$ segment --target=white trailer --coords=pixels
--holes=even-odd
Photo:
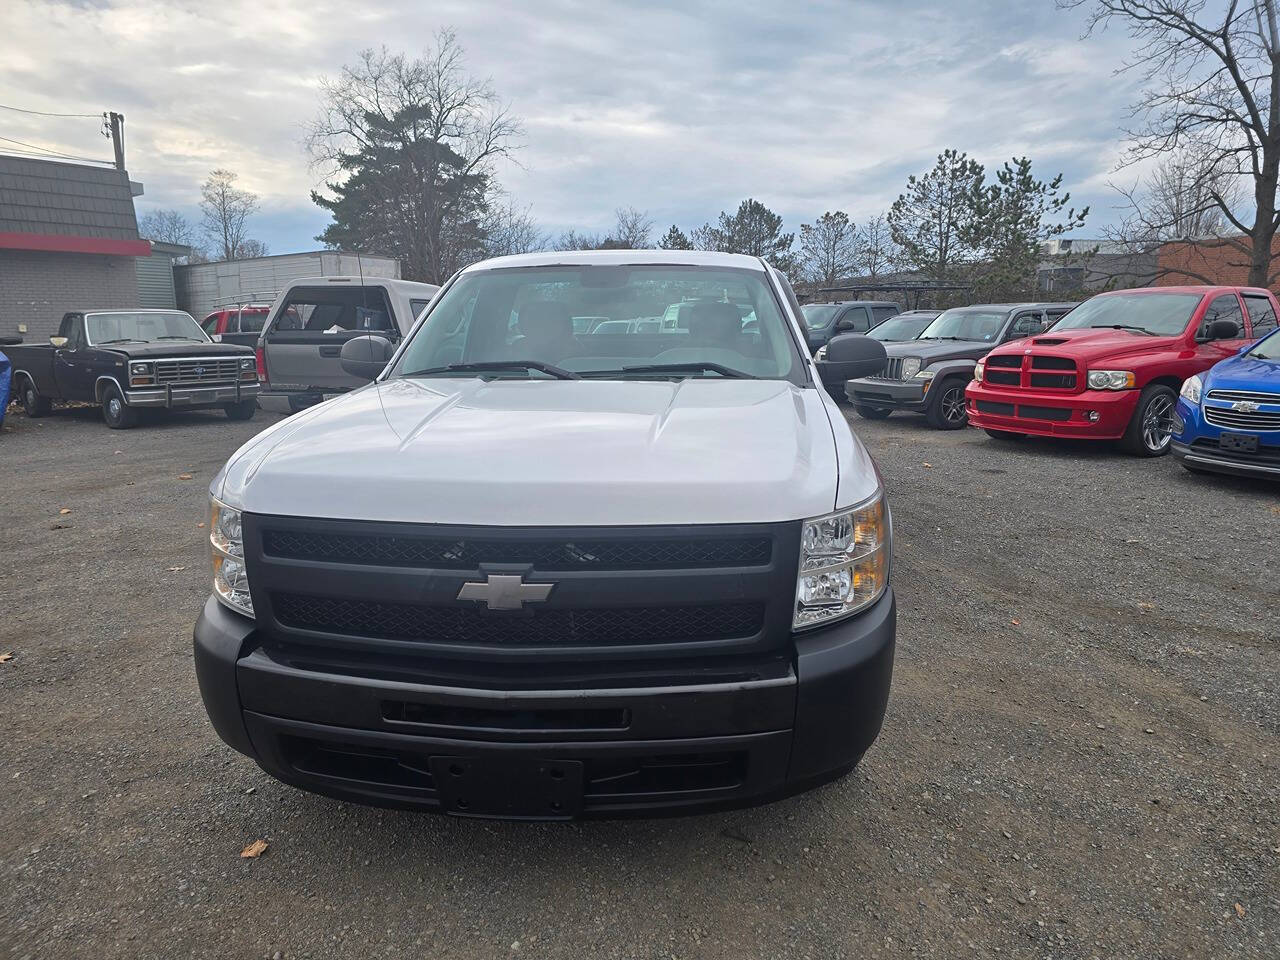
[[[220,307],[250,302],[271,303],[291,281],[302,278],[342,276],[401,279],[400,261],[391,258],[331,250],[271,256],[242,260],[180,265],[173,267],[178,306],[199,319]]]

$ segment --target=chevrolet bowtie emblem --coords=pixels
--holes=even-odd
[[[470,582],[464,583],[457,596],[458,600],[484,601],[490,610],[521,610],[525,602],[539,602],[547,599],[554,585],[549,583],[525,583],[520,575],[494,575],[490,574],[484,583]]]
[[[1231,409],[1235,411],[1250,413],[1258,411],[1260,405],[1251,401],[1238,401],[1231,404]]]

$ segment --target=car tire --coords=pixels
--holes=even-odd
[[[1017,432],[984,428],[984,432],[991,438],[999,441],[1010,442],[1025,440],[1026,434]]]
[[[941,430],[952,430],[963,429],[968,423],[967,409],[965,403],[965,389],[968,383],[964,378],[954,376],[943,379],[941,383],[932,385],[929,392],[929,401],[926,410],[926,418],[933,428]]]
[[[224,404],[223,409],[227,417],[234,421],[248,421],[255,415],[257,408],[257,398],[248,398],[235,403]]]
[[[1133,415],[1120,442],[1121,448],[1132,455],[1140,457],[1157,457],[1166,455],[1170,451],[1173,428],[1173,415],[1178,396],[1170,386],[1152,384],[1143,389]]]
[[[137,410],[128,406],[117,386],[110,384],[104,393],[102,400],[103,417],[108,427],[112,429],[129,429],[135,426],[138,420],[138,414]]]
[[[856,410],[860,417],[871,420],[884,420],[894,412],[890,409],[874,407],[862,404],[856,405]]]
[[[27,417],[36,418],[47,416],[52,410],[52,401],[40,395],[31,380],[24,378],[20,399]]]

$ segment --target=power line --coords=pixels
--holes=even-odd
[[[63,153],[22,141],[0,136],[0,140],[38,151],[45,155],[60,158],[92,163],[106,164],[111,165],[112,161],[90,158]]]
[[[99,119],[101,114],[56,113],[33,110],[0,104],[0,109],[5,109],[26,114],[51,117],[66,118],[82,118]]]

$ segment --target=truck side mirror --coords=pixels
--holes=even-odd
[[[49,341],[52,346],[59,349],[64,348],[68,342],[68,337],[54,335],[49,337]]]
[[[827,375],[823,380],[856,379],[874,375],[884,369],[887,363],[887,355],[884,345],[880,341],[861,334],[844,334],[835,337],[827,344],[826,360],[820,365]]]
[[[1206,340],[1236,339],[1241,336],[1240,326],[1236,321],[1228,319],[1217,319],[1210,322],[1207,326],[1205,336]]]
[[[371,381],[381,373],[394,352],[394,347],[387,338],[373,334],[355,337],[349,340],[341,347],[340,361],[343,372],[360,379]]]

